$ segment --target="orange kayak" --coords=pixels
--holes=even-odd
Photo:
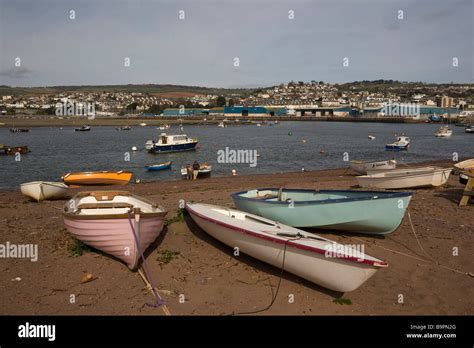
[[[125,185],[129,183],[132,177],[133,173],[129,171],[95,171],[93,172],[71,172],[63,176],[62,178],[64,182],[69,185]]]

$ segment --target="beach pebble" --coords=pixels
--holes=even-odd
[[[12,281],[19,281],[23,280],[19,277],[15,277],[17,278],[13,278]]]

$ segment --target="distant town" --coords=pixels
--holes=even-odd
[[[462,117],[474,115],[474,84],[433,84],[401,82],[390,80],[364,81],[341,84],[332,84],[314,80],[309,82],[302,81],[285,83],[270,87],[250,89],[210,89],[202,87],[193,87],[165,85],[96,86],[27,88],[0,86],[0,111],[3,118],[19,118],[87,116],[93,115],[98,118],[151,117],[221,116],[228,117],[265,116],[308,117],[362,117],[366,118],[397,117],[420,119],[428,119],[434,115],[443,118],[450,116]]]

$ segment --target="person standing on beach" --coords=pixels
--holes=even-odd
[[[195,160],[192,167],[193,171],[193,180],[196,180],[199,172],[200,166],[198,162],[196,161]]]
[[[187,180],[192,180],[193,176],[193,166],[192,168],[191,164],[187,164],[186,167],[187,176]]]

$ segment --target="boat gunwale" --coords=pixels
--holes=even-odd
[[[282,237],[279,238],[261,234],[244,228],[235,226],[201,214],[191,208],[188,202],[186,204],[186,208],[189,212],[209,222],[219,225],[237,232],[246,234],[253,237],[265,240],[279,244],[286,244],[295,248],[311,252],[322,255],[326,254],[327,250],[294,242]],[[360,259],[356,257],[348,256],[345,255],[334,259],[339,260],[347,261],[359,263],[371,266],[375,268],[384,268],[389,266],[387,262],[371,256],[367,255],[379,261],[374,261],[366,259]],[[330,240],[326,240],[329,242],[344,245]],[[244,212],[246,214],[250,213]]]
[[[391,179],[405,179],[409,177],[426,176],[429,174],[433,176],[440,174],[444,174],[445,171],[449,171],[449,176],[453,170],[453,168],[437,168],[439,169],[431,170],[421,171],[411,173],[403,172],[392,173],[389,171],[358,176],[355,178],[360,179],[375,179],[379,180],[384,179],[384,180]],[[394,174],[389,176],[385,176],[384,174]]]
[[[376,200],[383,199],[395,198],[413,196],[413,192],[378,191],[364,191],[342,190],[325,190],[303,189],[290,189],[283,189],[282,193],[286,191],[295,192],[302,192],[307,193],[311,192],[318,193],[328,193],[339,192],[343,193],[348,192],[358,192],[370,194],[383,194],[385,197],[377,197]],[[323,204],[342,203],[358,201],[362,201],[375,200],[371,197],[366,196],[362,197],[333,199],[317,201],[316,200],[310,201],[290,201],[296,205],[316,205]],[[235,200],[243,200],[255,202],[262,202],[268,204],[281,204],[288,205],[288,201],[269,201],[256,198],[246,197],[241,196],[241,195],[250,191],[250,190],[233,193],[230,196]],[[254,189],[259,191],[268,190],[273,190],[277,191],[280,189],[270,188],[263,188],[259,189]]]
[[[66,202],[63,206],[62,212],[63,216],[76,220],[86,220],[107,219],[121,219],[125,218],[134,217],[135,215],[134,209],[131,209],[130,214],[126,213],[122,214],[102,214],[80,215],[73,212],[69,211],[69,202],[76,199],[91,196],[91,193],[98,194],[112,194],[126,196],[131,197],[143,202],[151,205],[155,209],[160,209],[162,212],[146,212],[140,211],[140,217],[142,218],[165,217],[168,212],[163,206],[145,198],[134,194],[127,191],[81,191],[73,197]]]

